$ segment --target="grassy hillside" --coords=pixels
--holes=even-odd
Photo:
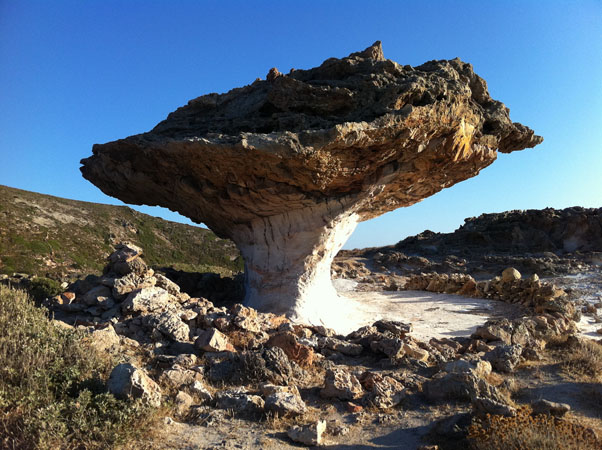
[[[21,272],[55,278],[63,278],[102,271],[104,260],[112,250],[113,244],[127,240],[141,246],[145,252],[145,260],[151,265],[168,266],[187,271],[237,271],[242,269],[242,261],[236,248],[231,241],[218,238],[211,231],[197,227],[167,221],[137,212],[125,206],[116,206],[70,200],[16,189],[0,185],[0,273]]]

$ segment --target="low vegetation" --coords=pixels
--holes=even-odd
[[[573,376],[580,376],[589,381],[602,382],[602,345],[599,341],[587,340],[583,340],[571,345],[563,362],[563,367],[567,373]]]
[[[238,251],[231,241],[219,238],[209,230],[198,227],[168,221],[137,212],[125,206],[115,206],[71,200],[0,186],[0,273],[9,274],[16,272],[58,279],[72,278],[102,271],[104,258],[113,250],[113,245],[122,241],[129,241],[144,248],[146,261],[152,266],[170,267],[191,272],[203,272],[210,271],[228,274],[242,270],[243,264]]]
[[[550,450],[600,450],[600,442],[591,430],[568,420],[558,419],[549,415],[532,415],[529,407],[521,407],[515,417],[507,417],[496,415],[487,417],[472,424],[469,430],[469,440],[472,450],[522,450],[527,449]]]
[[[141,403],[118,400],[104,391],[104,382],[113,364],[110,357],[98,353],[89,346],[81,333],[60,326],[48,319],[43,309],[37,308],[25,292],[0,286],[0,386],[0,447],[9,449],[112,448],[135,442],[147,436],[152,423],[158,418],[158,414]]]

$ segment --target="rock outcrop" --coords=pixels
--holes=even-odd
[[[219,236],[233,239],[245,259],[246,305],[315,323],[337,315],[336,293],[330,279],[330,263],[358,223],[403,206],[409,206],[449,186],[474,176],[496,159],[498,151],[506,153],[537,145],[543,140],[527,127],[510,121],[508,108],[488,95],[486,82],[474,73],[472,66],[459,60],[431,61],[417,67],[403,66],[383,57],[380,41],[373,46],[342,59],[331,58],[315,69],[293,70],[285,76],[273,68],[266,79],[221,95],[211,94],[196,98],[170,115],[149,132],[93,147],[93,156],[82,160],[82,174],[107,194],[129,203],[165,206],[211,228]]]

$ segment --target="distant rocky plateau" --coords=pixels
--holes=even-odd
[[[484,279],[494,276],[510,265],[524,274],[548,277],[586,272],[602,265],[602,208],[572,207],[560,210],[549,208],[538,210],[519,210],[490,214],[465,219],[465,223],[452,233],[436,233],[427,230],[415,236],[408,237],[392,246],[345,251],[340,252],[335,262],[351,258],[361,258],[373,271],[406,275],[433,272],[446,274],[461,273]]]

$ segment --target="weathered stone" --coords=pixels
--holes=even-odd
[[[294,376],[294,370],[285,352],[279,346],[258,351],[244,352],[242,355],[242,365],[241,369],[244,373],[244,377],[248,380],[253,381],[268,381],[282,385],[288,384]]]
[[[326,429],[326,421],[319,420],[317,423],[303,426],[295,426],[288,430],[287,435],[293,441],[309,446],[317,446],[322,444],[322,436]]]
[[[320,341],[319,345],[325,348],[342,353],[342,354],[350,356],[358,356],[363,350],[363,346],[331,337],[327,337],[329,338],[324,338]]]
[[[258,413],[264,411],[265,402],[260,396],[249,394],[243,388],[218,392],[216,395],[216,402],[219,409],[230,409],[236,412],[253,413]]]
[[[130,293],[138,289],[150,288],[155,286],[156,280],[154,276],[152,276],[152,268],[143,275],[139,275],[134,273],[131,273],[120,278],[115,279],[113,284],[112,293],[114,298],[120,300],[124,299]]]
[[[130,274],[140,276],[146,273],[148,269],[148,267],[144,261],[140,258],[138,258],[128,261],[121,261],[111,264],[110,268],[110,272],[118,276],[124,276]]]
[[[520,363],[523,346],[516,344],[518,345],[507,345],[499,346],[484,355],[484,359],[490,362],[493,368],[501,372],[509,373],[513,371],[516,366]]]
[[[273,412],[281,416],[295,416],[303,414],[307,411],[306,405],[301,398],[298,392],[295,392],[291,390],[279,389],[268,395],[265,400],[265,409]]]
[[[235,351],[234,347],[230,344],[226,335],[225,335],[213,327],[202,332],[196,340],[194,344],[195,347],[204,351],[212,352]]]
[[[83,298],[83,302],[88,306],[92,306],[107,302],[107,299],[111,298],[112,292],[108,287],[100,285],[92,289],[85,294]]]
[[[476,329],[474,335],[488,341],[501,341],[507,344],[511,344],[512,336],[512,324],[506,319],[499,320],[487,321],[486,324]]]
[[[175,397],[175,405],[176,411],[180,416],[185,415],[193,404],[193,398],[188,394],[180,390]]]
[[[169,295],[167,291],[161,288],[155,287],[150,287],[141,289],[131,292],[122,304],[122,311],[125,313],[139,313],[146,314],[152,312],[164,310],[167,306],[169,302]]]
[[[502,281],[505,283],[511,283],[515,281],[517,281],[521,279],[521,275],[519,271],[514,268],[510,267],[505,269],[502,273]]]
[[[446,363],[443,367],[443,372],[456,373],[471,373],[480,378],[485,378],[491,373],[492,367],[490,362],[479,359],[475,361],[457,360]]]
[[[135,245],[130,242],[122,242],[115,246],[115,250],[108,258],[110,265],[119,262],[124,262],[131,261],[139,257],[142,253],[142,249]]]
[[[203,401],[212,401],[213,397],[210,391],[205,387],[201,381],[195,380],[189,387],[190,392],[197,396]]]
[[[403,350],[406,356],[421,361],[427,361],[430,356],[428,352],[412,342],[404,342],[403,346]]]
[[[390,331],[398,337],[403,337],[412,331],[412,325],[403,322],[390,320],[379,320],[372,325],[380,332]]]
[[[98,351],[103,352],[108,352],[110,353],[120,348],[120,340],[113,326],[109,325],[104,328],[93,330],[90,335],[90,339],[92,344]]]
[[[497,150],[507,153],[539,144],[543,140],[527,127],[511,121],[506,106],[490,98],[485,81],[475,74],[471,65],[458,60],[432,61],[417,67],[403,66],[384,58],[379,41],[369,48],[341,59],[331,58],[316,68],[278,76],[274,70],[269,81],[259,81],[221,95],[211,94],[193,100],[170,115],[150,132],[94,147],[92,156],[82,161],[82,174],[108,194],[129,203],[162,205],[207,225],[221,237],[232,238],[245,258],[246,304],[315,323],[337,319],[339,300],[330,279],[331,261],[359,222],[416,202],[458,182],[474,176],[497,159]]]
[[[353,400],[362,396],[363,390],[361,385],[356,377],[343,369],[334,369],[327,372],[324,385],[320,392],[320,396],[327,398],[336,398],[342,400]]]
[[[400,403],[406,396],[405,387],[398,381],[388,376],[381,376],[377,374],[366,372],[359,378],[362,385],[368,392],[364,399],[366,404],[377,408],[384,409],[390,408]]]
[[[305,345],[298,343],[295,335],[289,332],[290,333],[285,333],[277,334],[271,337],[266,344],[267,347],[277,347],[282,349],[291,360],[296,362],[300,365],[305,367],[310,366],[314,363],[315,355],[313,349]]]
[[[471,402],[474,411],[477,416],[483,416],[488,414],[493,415],[500,415],[508,417],[512,417],[516,416],[517,412],[515,408],[509,405],[491,399],[479,397],[474,397]]]
[[[174,367],[174,368],[163,371],[159,379],[162,384],[167,385],[173,388],[180,389],[185,386],[193,384],[195,381],[199,381],[203,378],[199,373],[193,370]]]
[[[371,342],[370,347],[374,352],[380,352],[386,355],[391,358],[400,358],[405,354],[404,349],[404,343],[401,339],[397,338],[383,338],[378,340]]]
[[[154,277],[156,280],[156,286],[165,289],[170,295],[177,296],[180,294],[180,287],[175,283],[168,278],[161,274],[155,272]]]
[[[147,323],[149,327],[156,329],[169,339],[175,341],[185,342],[189,341],[190,329],[180,318],[176,311],[168,310],[159,314],[155,314],[148,316]]]
[[[142,370],[128,363],[118,364],[112,371],[107,382],[107,390],[118,398],[125,399],[129,398],[134,399],[140,398],[155,408],[161,405],[161,391],[158,385]]]
[[[549,414],[557,417],[561,417],[567,413],[571,409],[570,405],[563,403],[558,403],[549,401],[544,399],[540,399],[531,403],[531,406],[534,414]]]

